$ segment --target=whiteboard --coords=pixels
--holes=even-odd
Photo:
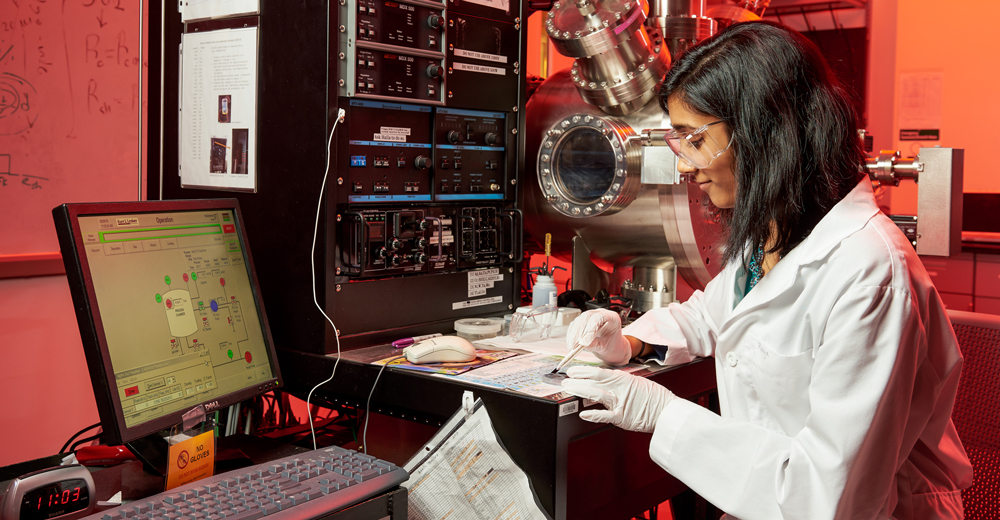
[[[0,223],[0,256],[59,251],[50,209],[65,202],[138,200],[141,183],[139,114],[145,109],[145,91],[140,99],[140,72],[146,69],[140,50],[140,2],[133,0],[18,0],[0,0]]]

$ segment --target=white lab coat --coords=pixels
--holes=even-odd
[[[950,418],[963,359],[943,305],[912,247],[893,223],[877,209],[870,183],[865,179],[827,214],[808,237],[777,264],[744,299],[745,274],[740,264],[731,265],[685,303],[650,311],[623,331],[648,343],[667,346],[667,362],[686,362],[697,356],[715,356],[721,417],[682,398],[669,403],[659,416],[650,446],[651,459],[716,506],[743,520],[772,519],[956,519],[964,516],[959,490],[972,484],[972,470]]]

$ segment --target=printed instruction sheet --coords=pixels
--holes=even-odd
[[[182,187],[255,191],[256,183],[257,68],[258,40],[258,27],[243,28],[182,34],[182,77],[180,125],[180,173]]]
[[[186,0],[179,3],[179,10],[181,11],[182,21],[186,23],[198,20],[211,19],[243,15],[251,15],[260,13],[259,0]]]
[[[405,485],[408,489],[408,519],[505,519],[544,520],[548,518],[536,501],[524,472],[517,467],[498,441],[485,407],[479,399],[473,406],[469,397],[466,406],[475,410],[472,414],[461,408],[441,429],[404,467],[411,474]]]

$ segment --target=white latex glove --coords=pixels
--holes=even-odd
[[[621,331],[621,322],[618,313],[605,309],[595,309],[584,312],[570,323],[566,335],[567,347],[571,350],[580,345],[607,363],[616,366],[627,364],[632,355],[632,347]]]
[[[585,366],[575,366],[567,371],[568,378],[561,383],[564,390],[573,395],[597,401],[605,406],[608,410],[588,410],[580,413],[581,418],[588,421],[600,423],[610,423],[627,430],[650,433],[654,430],[657,420],[664,407],[677,397],[670,390],[643,377],[634,376],[624,372]]]

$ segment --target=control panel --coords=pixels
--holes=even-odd
[[[335,280],[333,308],[346,324],[341,334],[365,336],[373,329],[399,331],[457,317],[504,313],[519,304],[523,221],[516,205],[519,117],[524,106],[520,58],[524,45],[519,1],[481,2],[418,0],[340,0],[337,10],[338,41],[335,54],[338,106],[346,112],[337,127],[331,166],[337,175],[330,199],[336,203],[335,226],[328,227]],[[424,299],[430,290],[435,296],[418,309],[373,317],[352,302],[369,301],[371,294],[393,293],[401,298]],[[496,276],[488,288],[475,281],[477,276]]]
[[[439,58],[369,49],[357,49],[354,89],[348,88],[348,95],[367,95],[388,98],[399,98],[440,101],[443,70]]]
[[[340,90],[340,96],[414,100],[431,104],[444,105],[446,76],[444,47],[445,11],[443,3],[421,0],[402,2],[385,0],[352,0],[341,3],[340,12]]]
[[[350,104],[341,135],[348,135],[347,154],[341,154],[343,183],[347,187],[347,202],[359,204],[396,201],[427,202],[432,200],[432,161],[433,151],[431,125],[432,107],[353,99]]]
[[[439,201],[458,200],[484,200],[504,198],[504,183],[507,169],[504,137],[506,133],[506,115],[501,113],[439,108],[435,112],[435,156],[436,178],[434,199]]]
[[[441,52],[445,22],[443,11],[444,7],[441,3],[420,1],[405,3],[392,1],[356,0],[357,20],[357,37],[359,43],[376,43]]]
[[[368,278],[407,274],[429,273],[496,265],[516,254],[520,239],[519,222],[515,213],[503,210],[500,206],[410,206],[389,208],[372,208],[349,211],[340,216],[346,241],[341,248],[343,271],[354,278]]]
[[[341,135],[346,135],[347,154],[342,154],[341,183],[347,187],[347,202],[352,205],[391,202],[505,201],[509,188],[508,147],[504,136],[508,134],[508,113],[479,111],[355,99],[351,99]]]

